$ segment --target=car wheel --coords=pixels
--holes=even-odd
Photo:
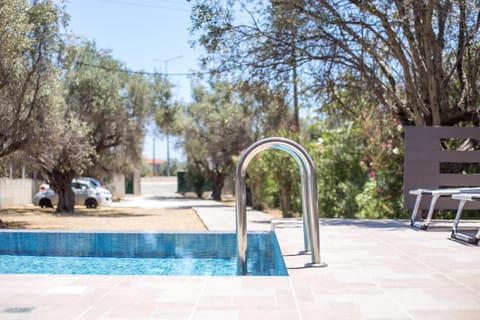
[[[90,198],[85,201],[85,205],[87,208],[91,208],[93,209],[97,207],[98,205],[97,201],[95,199],[91,198]]]
[[[42,208],[53,208],[53,205],[49,198],[44,198],[39,201],[39,206]]]

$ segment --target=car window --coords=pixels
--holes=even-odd
[[[71,187],[72,185],[72,189],[76,190],[80,190],[83,191],[88,189],[88,186],[86,184],[78,182],[72,182]]]
[[[76,182],[77,181],[79,182],[87,185],[87,188],[90,188],[95,189],[101,186],[102,185],[101,182],[93,178],[89,178],[79,177],[81,178],[77,178]]]

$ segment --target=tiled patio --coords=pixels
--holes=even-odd
[[[480,319],[480,248],[449,240],[449,230],[423,232],[412,229],[405,222],[387,221],[321,220],[321,260],[329,265],[325,268],[303,268],[309,257],[297,254],[303,247],[302,227],[298,220],[274,220],[274,225],[290,275],[286,277],[219,277],[197,276],[136,276],[0,275],[0,319],[263,319]],[[197,212],[211,230],[231,230],[234,225],[233,208],[199,208]],[[257,212],[249,213],[249,230],[270,228],[270,218]]]

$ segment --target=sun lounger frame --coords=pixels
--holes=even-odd
[[[455,188],[433,189],[416,189],[409,192],[412,195],[416,195],[416,198],[410,221],[411,226],[418,228],[422,230],[427,230],[432,220],[435,208],[437,201],[440,197],[452,197],[457,194],[480,193],[480,187],[476,188]],[[432,197],[428,210],[427,217],[422,221],[420,212],[420,205],[423,195],[431,195]]]
[[[469,243],[478,245],[480,238],[480,226],[475,236],[471,236],[467,234],[460,232],[458,228],[464,206],[469,201],[480,201],[480,193],[459,193],[457,194],[453,194],[452,197],[454,199],[460,200],[455,218],[452,227],[452,232],[451,237],[455,239],[463,241]]]

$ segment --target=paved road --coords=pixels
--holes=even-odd
[[[178,198],[182,196],[176,193],[177,187],[177,177],[153,177],[151,178],[141,178],[141,188],[142,196],[146,197],[153,196],[158,196],[172,198]]]
[[[211,200],[192,198],[186,198],[181,195],[176,193],[176,177],[157,177],[155,178],[143,178],[141,184],[142,196],[128,196],[121,201],[112,203],[112,206],[121,207],[162,208],[193,208],[200,217],[209,230],[228,231],[235,230],[236,226],[235,222],[236,218],[234,206]],[[248,230],[269,230],[272,217],[262,212],[253,210],[249,210],[247,216]]]
[[[177,188],[176,177],[155,177],[153,178],[142,178],[141,183],[141,187],[142,195],[138,196],[127,196],[122,200],[118,202],[114,202],[111,206],[120,207],[131,207],[154,208],[186,208],[207,206],[210,207],[224,206],[221,203],[211,200],[192,198],[186,198],[176,192]]]

